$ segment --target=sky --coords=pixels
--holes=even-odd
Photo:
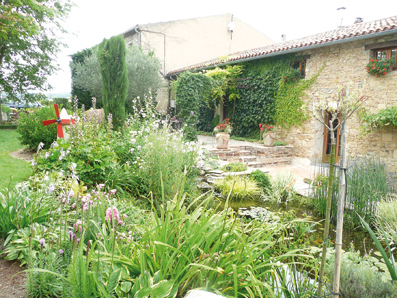
[[[185,0],[140,0],[74,0],[76,5],[63,25],[69,34],[62,39],[68,46],[57,55],[57,62],[62,69],[48,79],[54,89],[50,93],[70,92],[71,86],[71,78],[69,66],[70,55],[83,49],[91,47],[99,43],[104,39],[124,32],[138,24],[142,24],[162,22],[231,13],[239,19],[264,34],[275,42],[281,42],[281,34],[286,34],[286,39],[290,40],[335,29],[341,24],[345,26],[354,24],[355,18],[360,17],[366,22],[397,15],[397,0],[372,1],[366,0],[303,0],[299,1],[283,0],[255,0],[228,0],[203,0],[199,1]],[[341,7],[345,7],[345,10],[336,10]]]

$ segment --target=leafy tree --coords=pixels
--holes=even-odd
[[[122,130],[125,120],[125,103],[128,91],[128,73],[126,61],[126,49],[123,37],[121,35],[112,37],[108,40],[104,40],[100,46],[99,55],[103,85],[102,95],[106,118],[110,112],[113,117],[113,126],[115,130]]]
[[[80,108],[84,103],[85,109],[90,109],[92,106],[92,97],[97,97],[97,106],[102,108],[102,98],[101,94],[102,90],[102,80],[99,66],[99,62],[93,49],[85,49],[70,56],[72,60],[70,63],[72,78],[72,89],[71,94],[73,98],[78,97],[78,104]],[[87,73],[83,82],[84,83],[91,87],[87,87],[84,85],[78,84],[79,80],[75,79],[80,75],[79,68],[83,71],[87,69],[89,72],[87,76]],[[98,78],[100,81],[99,93],[94,91],[89,88],[97,85]],[[96,72],[92,72],[90,66],[93,64],[89,62],[93,59],[95,59]]]
[[[51,0],[31,1],[9,0],[0,0],[0,10],[1,14],[0,23],[0,93],[5,92],[10,100],[18,101],[22,99],[30,101],[43,98],[43,95],[39,93],[32,93],[32,91],[39,91],[44,92],[50,88],[46,81],[46,77],[52,74],[57,68],[53,63],[53,59],[63,43],[57,40],[59,32],[65,32],[59,22],[67,17],[70,10],[71,4],[69,0]],[[2,121],[0,111],[0,123]]]
[[[162,81],[159,72],[161,65],[160,61],[150,53],[146,55],[140,48],[134,47],[128,47],[126,57],[128,72],[128,77],[129,85],[126,103],[126,112],[133,113],[133,99],[140,98],[140,105],[142,105],[144,98],[156,97],[157,91],[161,85]],[[80,52],[73,55],[72,57],[76,56],[76,60],[72,58],[70,65],[72,72],[72,96],[77,95],[81,103],[81,96],[85,98],[84,92],[96,97],[98,102],[102,102],[102,93],[103,85],[98,56],[94,54],[85,55],[82,59],[77,59]],[[90,105],[85,106],[90,108]],[[79,92],[82,94],[77,94]]]

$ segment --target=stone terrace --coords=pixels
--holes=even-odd
[[[291,163],[294,156],[294,146],[288,146],[266,147],[262,145],[255,145],[253,142],[251,145],[247,145],[243,144],[239,145],[230,145],[228,149],[208,149],[211,153],[219,159],[223,161],[232,162],[239,162],[248,163],[249,167],[257,168],[265,166],[286,165]]]

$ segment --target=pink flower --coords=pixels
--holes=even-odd
[[[118,221],[120,221],[120,218],[118,210],[116,207],[110,208],[110,207],[106,210],[106,214],[105,218],[106,222],[111,221],[114,215],[114,219]]]
[[[115,194],[117,190],[115,189],[113,189],[109,191],[111,195],[112,193],[114,195]]]
[[[78,220],[77,220],[75,224],[73,226],[76,232],[78,231],[82,232],[82,228],[86,226],[86,223],[84,221]]]
[[[98,187],[100,191],[105,185],[103,184],[99,184]]]

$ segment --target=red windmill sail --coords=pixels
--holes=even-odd
[[[42,121],[43,125],[46,126],[52,124],[57,123],[57,129],[59,139],[64,137],[62,126],[62,124],[75,124],[75,120],[73,119],[60,119],[60,116],[58,104],[54,104],[54,106],[56,114],[57,119],[46,120]]]

